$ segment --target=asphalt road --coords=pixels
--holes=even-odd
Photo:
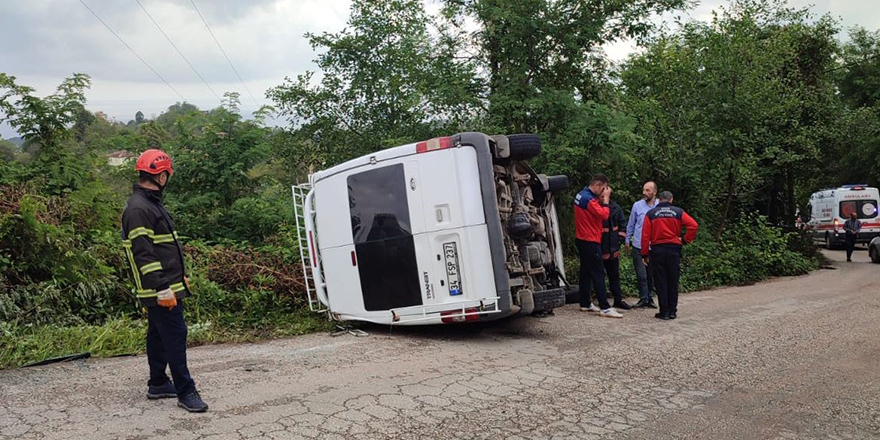
[[[528,438],[623,439],[861,439],[880,438],[880,267],[871,264],[863,249],[851,264],[843,262],[842,252],[829,252],[837,270],[821,270],[804,277],[779,279],[748,287],[721,289],[682,296],[677,321],[656,321],[652,311],[631,311],[621,320],[599,318],[569,305],[551,317],[514,319],[492,325],[411,329],[368,327],[369,337],[315,335],[255,344],[209,346],[190,349],[190,367],[211,412],[191,415],[176,407],[174,400],[148,401],[145,397],[146,357],[93,360],[0,372],[0,439],[294,439],[298,438],[353,439],[397,438],[508,439]]]

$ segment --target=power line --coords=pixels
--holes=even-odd
[[[201,80],[216,98],[219,102],[221,99],[212,87],[208,83],[205,79],[181,51],[162,28],[150,14],[139,0],[134,0],[141,8],[148,17],[160,32],[190,68]]]
[[[205,25],[208,31],[228,63],[240,81],[242,85],[254,102],[254,104],[258,104],[258,103],[254,96],[248,88],[240,75],[213,32],[204,17],[199,10],[195,4],[194,0],[189,0],[197,13]]]
[[[103,20],[86,4],[84,0],[79,0],[82,5],[91,12],[94,17],[99,21],[134,55],[180,98],[185,102],[188,100],[167,81],[148,63],[139,55],[134,50],[130,45],[126,43],[124,39],[116,32]]]

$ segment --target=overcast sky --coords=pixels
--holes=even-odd
[[[337,32],[343,28],[348,18],[350,0],[194,0],[196,5],[244,81],[249,94],[228,63],[189,0],[138,0],[219,96],[228,91],[240,91],[243,113],[247,114],[266,102],[265,90],[281,83],[285,77],[316,69],[311,61],[316,56],[302,35],[307,32]],[[41,95],[50,94],[64,78],[75,72],[88,73],[94,82],[87,94],[87,107],[94,112],[99,110],[125,123],[140,109],[149,119],[182,99],[142,63],[78,0],[0,0],[0,71],[16,76],[20,84],[34,86]],[[218,106],[218,99],[174,50],[135,0],[82,0],[188,101],[204,109]],[[811,5],[815,15],[830,13],[846,27],[860,25],[873,29],[880,29],[880,11],[875,0],[789,0],[790,5],[800,7]],[[728,2],[723,0],[704,0],[695,8],[685,13],[673,14],[700,20],[710,19],[712,10]],[[621,60],[635,49],[629,41],[607,45],[607,53],[612,59]],[[15,134],[8,126],[0,126],[0,137],[7,138]]]

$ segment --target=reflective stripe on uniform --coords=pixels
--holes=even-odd
[[[168,243],[172,243],[175,239],[174,235],[170,234],[163,234],[159,235],[156,235],[152,236],[153,242],[155,244]]]
[[[130,243],[129,246],[124,246],[124,251],[129,261],[130,268],[131,268],[136,288],[141,291],[142,287],[141,282],[133,254],[130,248]]]
[[[177,292],[183,291],[185,287],[184,288],[184,283],[176,283],[170,285],[170,289],[176,293]]]
[[[150,229],[143,227],[139,227],[132,230],[128,232],[128,239],[131,240],[141,236],[147,236],[151,238],[154,236],[154,231]]]
[[[157,261],[155,262],[149,263],[141,267],[140,268],[140,272],[142,275],[146,275],[153,272],[157,271],[162,270],[162,267],[161,262]]]
[[[156,297],[158,292],[154,289],[138,289],[136,292],[136,296],[139,298],[147,298]]]

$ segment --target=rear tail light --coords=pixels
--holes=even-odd
[[[479,308],[468,308],[463,310],[459,309],[441,312],[441,319],[442,323],[451,323],[474,322],[479,321]]]
[[[450,148],[454,146],[454,143],[452,137],[440,137],[417,143],[416,146],[417,153],[423,153],[438,150]]]
[[[839,227],[839,221],[836,217],[833,221],[833,226],[836,233]]]

